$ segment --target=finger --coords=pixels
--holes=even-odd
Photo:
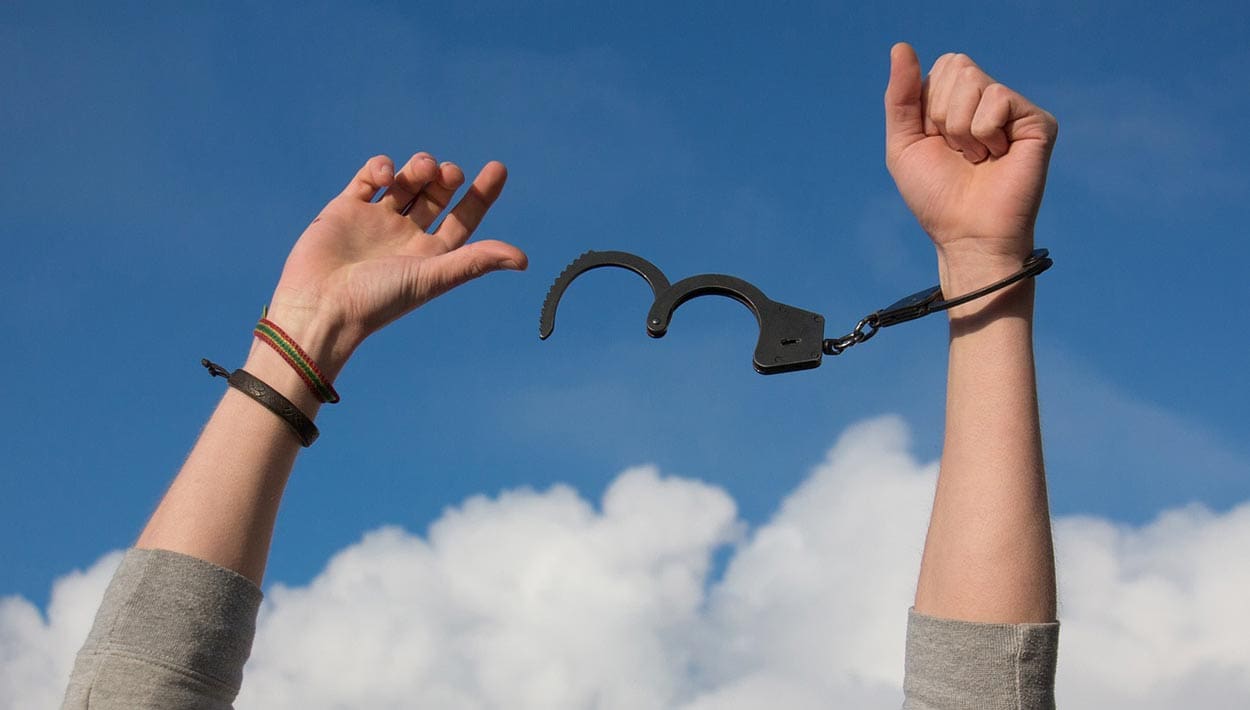
[[[377,202],[391,210],[402,213],[412,205],[415,198],[425,186],[437,177],[438,170],[436,160],[427,152],[418,152],[396,173],[394,182]]]
[[[910,145],[925,137],[923,117],[921,70],[918,58],[913,48],[905,43],[897,43],[892,47],[890,55],[891,64],[889,81],[885,94],[885,112],[887,159],[897,155]]]
[[[939,101],[941,93],[945,86],[945,80],[948,76],[944,69],[956,55],[948,53],[941,56],[935,61],[922,83],[922,99],[924,128],[927,136],[940,136],[942,127],[940,121],[944,122],[945,114],[945,106]]]
[[[970,127],[972,133],[988,150],[993,157],[1001,157],[1008,152],[1010,141],[1004,128],[1011,113],[1010,100],[1010,89],[1000,84],[991,84],[982,93],[982,98],[975,112]]]
[[[949,143],[962,154],[965,159],[973,163],[981,162],[989,156],[989,149],[974,136],[972,129],[973,119],[981,102],[983,89],[991,83],[988,77],[976,67],[965,67],[960,73],[959,79],[952,88],[948,101],[944,133]]]
[[[426,260],[423,264],[417,283],[413,285],[415,302],[422,303],[469,281],[491,272],[502,270],[524,270],[528,264],[527,256],[515,246],[497,240],[485,240],[470,244]]]
[[[1006,154],[1013,142],[1023,140],[1037,140],[1052,146],[1057,134],[1058,126],[1053,116],[1016,92],[1001,84],[992,84],[984,90],[982,100],[973,120],[973,132],[985,136],[982,141],[996,157]]]
[[[348,198],[366,202],[370,202],[378,190],[391,185],[394,180],[394,168],[391,159],[383,154],[371,158],[366,162],[344,189],[341,195]]]
[[[464,196],[442,223],[436,233],[450,251],[456,249],[467,241],[501,192],[507,179],[507,171],[504,165],[496,161],[492,161],[482,168]]]
[[[926,126],[932,129],[931,135],[945,136],[950,97],[960,70],[971,62],[965,55],[955,54],[945,54],[936,61],[929,74],[928,93],[926,103]],[[955,148],[948,139],[949,147]]]
[[[963,153],[970,152],[974,163],[984,158],[984,150],[969,143],[971,115],[975,112],[976,103],[968,104],[974,94],[993,83],[993,79],[983,72],[966,54],[949,54],[944,56],[931,74],[932,86],[932,102],[928,109],[929,116],[950,149]],[[952,120],[956,125],[952,130]]]
[[[463,185],[465,178],[463,171],[453,163],[445,162],[439,166],[435,179],[428,183],[416,197],[412,204],[407,216],[422,230],[427,230],[448,205],[455,192]]]

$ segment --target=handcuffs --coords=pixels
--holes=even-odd
[[[1035,277],[1054,265],[1046,249],[1035,249],[1025,260],[1020,270],[1005,278],[959,297],[946,299],[938,285],[918,292],[863,317],[847,335],[825,339],[823,315],[768,299],[758,287],[737,277],[721,274],[705,274],[692,276],[671,284],[662,271],[646,259],[624,251],[588,251],[574,260],[557,276],[544,301],[540,317],[539,338],[545,341],[554,331],[556,311],[560,300],[572,282],[583,273],[597,268],[616,267],[627,269],[643,277],[654,292],[654,301],[647,315],[646,331],[651,338],[660,338],[666,334],[674,312],[682,304],[694,298],[707,295],[727,296],[743,304],[756,316],[760,331],[753,357],[754,370],[765,375],[810,369],[820,366],[823,355],[837,355],[855,345],[869,340],[881,329],[948,309],[988,295],[1024,279]]]

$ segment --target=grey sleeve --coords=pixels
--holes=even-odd
[[[169,551],[132,549],[127,553],[108,588],[87,640],[77,656],[62,709],[67,710],[99,710],[148,708],[229,709],[240,688],[243,666],[250,652],[262,593],[253,583],[238,574],[199,559]]]
[[[1054,708],[1054,687],[1059,623],[1017,624],[989,624],[942,619],[918,614],[914,610],[909,613],[904,690],[904,710],[1037,710]]]

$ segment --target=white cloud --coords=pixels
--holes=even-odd
[[[122,557],[121,552],[112,552],[102,557],[86,571],[75,570],[58,579],[53,586],[46,617],[30,602],[18,596],[0,597],[0,709],[50,708],[59,707],[76,652],[85,639],[106,587]]]
[[[1246,596],[1250,589],[1250,502],[1219,516],[1199,506],[1166,512],[1144,529],[1121,528],[1099,519],[1068,518],[1057,521],[1055,532],[1063,596],[1061,665],[1064,683],[1060,688],[1068,706],[1156,708],[1244,708],[1250,705],[1250,646],[1244,638],[1250,619]]]
[[[829,707],[829,698],[843,699],[844,707],[890,707],[899,704],[906,612],[912,595],[937,467],[919,464],[907,452],[907,436],[903,423],[893,418],[856,425],[846,432],[822,465],[785,501],[776,516],[736,552],[722,582],[711,590],[707,627],[711,642],[700,655],[707,670],[706,684],[717,701],[706,708],[764,707],[752,698],[789,697],[785,707]],[[861,699],[875,695],[886,701],[867,704]]]
[[[758,708],[896,708],[900,703],[904,625],[937,469],[909,455],[906,428],[888,417],[854,426],[767,524],[745,536],[733,501],[718,487],[637,467],[620,474],[597,507],[567,487],[472,498],[441,516],[423,538],[395,527],[378,530],[336,555],[318,577],[305,587],[272,587],[263,610],[239,708],[593,708],[711,710]],[[1250,503],[1220,515],[1196,507],[1168,512],[1144,528],[1120,527],[1096,518],[1056,520],[1063,621],[1059,698],[1063,708],[1245,707],[1250,698],[1250,651],[1242,639],[1250,619],[1243,597],[1250,584],[1250,509]],[[26,600],[9,597],[0,607],[0,707],[52,706],[117,557],[58,581],[46,622]],[[709,582],[715,551],[734,545],[720,581]]]
[[[336,556],[323,574],[304,589],[272,588],[239,707],[359,707],[660,708],[681,691],[689,657],[684,644],[699,620],[712,549],[731,539],[737,529],[735,505],[722,490],[694,481],[661,478],[650,468],[626,470],[607,491],[599,511],[569,488],[505,493],[497,499],[473,498],[432,525],[427,541],[397,529],[379,530]]]

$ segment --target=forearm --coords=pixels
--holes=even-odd
[[[247,395],[228,388],[189,456],[115,577],[76,667],[65,707],[227,707],[234,697],[250,645],[264,571],[280,501],[301,443],[286,421]],[[290,254],[273,297],[269,317],[317,363],[325,380],[330,383],[366,336],[449,289],[497,269],[525,269],[526,257],[518,248],[498,241],[467,242],[504,186],[507,171],[499,162],[485,165],[463,199],[432,229],[465,179],[459,167],[418,152],[398,175],[385,155],[371,158],[303,233]],[[321,402],[287,361],[258,338],[242,368],[284,397],[312,420]]]
[[[1037,404],[1032,339],[1034,285],[1031,280],[952,311],[945,437],[939,478],[914,605],[920,613],[952,619],[987,622],[1047,622],[1056,618],[1053,553]],[[962,293],[1002,277],[1010,267],[1006,264],[953,265],[943,258],[942,275],[944,293]]]
[[[198,558],[235,571],[259,585],[262,580],[280,501],[301,444],[283,420],[247,395],[229,387],[184,464],[136,543],[137,548],[170,550]],[[256,339],[243,368],[287,398],[312,420],[321,404],[297,374],[274,350]],[[303,323],[293,314],[271,314],[321,365],[327,377],[334,378],[346,354],[334,352],[336,330]]]

